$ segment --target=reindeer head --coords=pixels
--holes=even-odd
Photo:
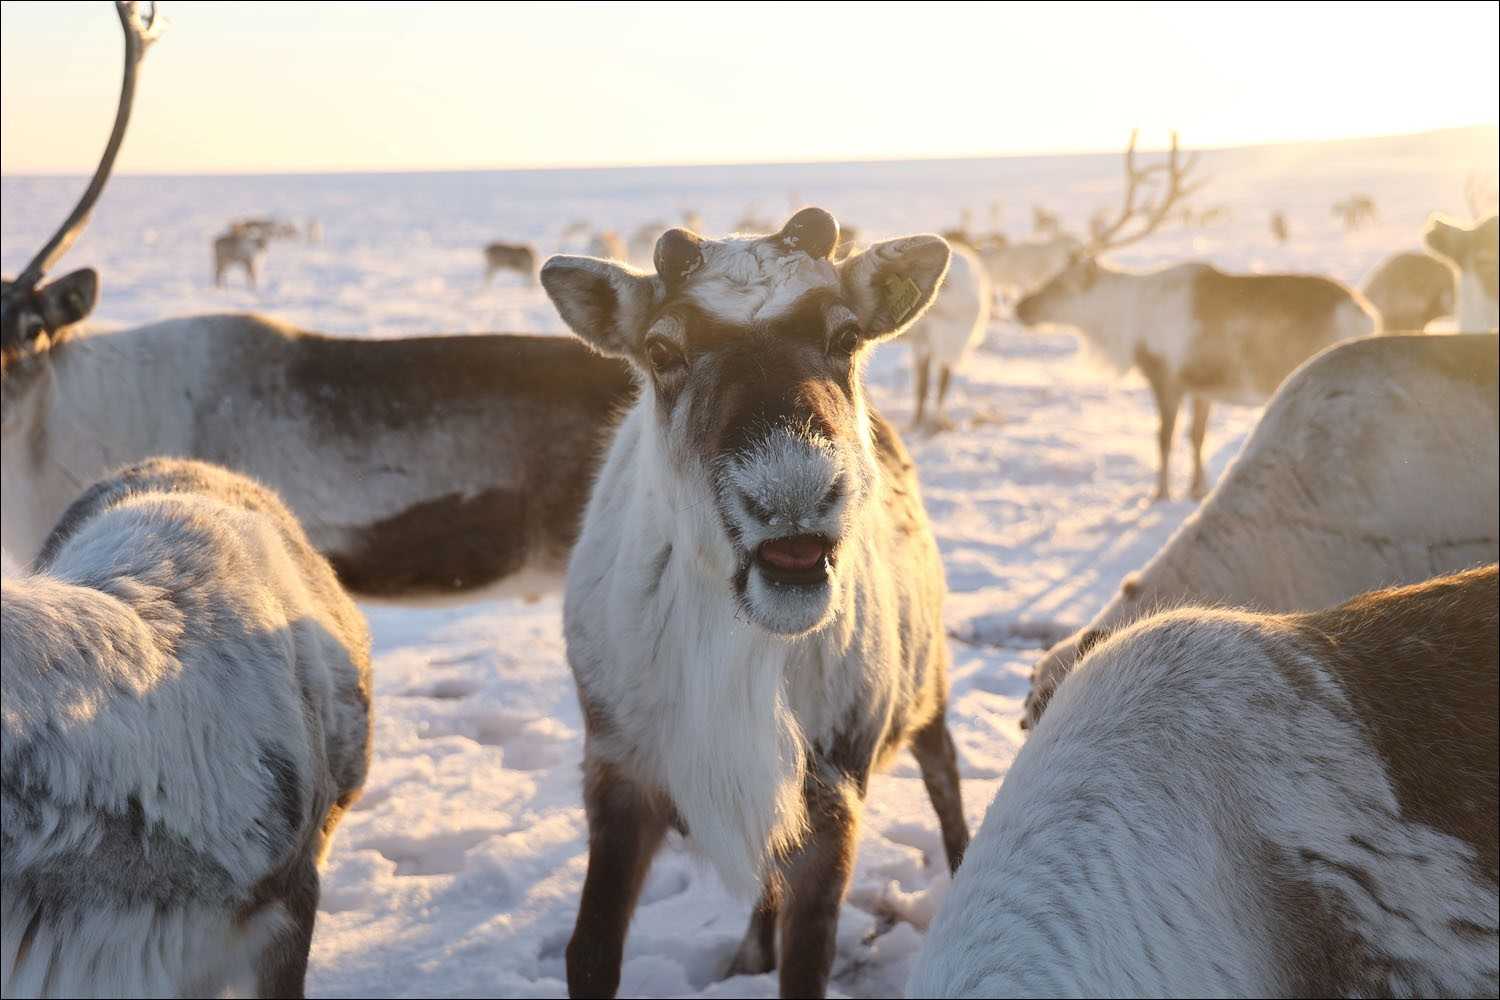
[[[1500,290],[1500,266],[1496,264],[1500,254],[1500,218],[1493,215],[1472,227],[1466,227],[1440,215],[1433,215],[1424,234],[1425,244],[1432,253],[1447,262],[1462,276],[1469,276],[1492,301]]]
[[[143,18],[132,1],[115,3],[126,41],[122,87],[114,124],[103,155],[83,195],[61,227],[14,280],[6,280],[0,290],[0,362],[5,370],[32,346],[45,347],[44,334],[50,339],[64,328],[82,320],[90,313],[97,299],[98,275],[91,269],[78,270],[50,283],[42,282],[48,270],[69,249],[83,229],[107,181],[120,148],[132,108],[139,63],[145,51],[159,34],[154,5],[150,17]]]
[[[1015,306],[1015,317],[1024,325],[1050,323],[1083,326],[1094,310],[1093,298],[1104,291],[1101,280],[1110,272],[1093,257],[1075,253],[1065,267],[1039,289],[1022,298]]]
[[[831,617],[842,545],[872,492],[878,472],[862,387],[862,364],[868,345],[900,333],[925,311],[946,271],[950,249],[935,235],[914,236],[879,243],[836,264],[830,259],[840,232],[831,214],[813,207],[799,212],[776,235],[709,240],[678,228],[663,234],[655,249],[656,275],[640,273],[615,262],[583,257],[553,257],[542,269],[541,281],[570,328],[600,351],[629,359],[642,373],[642,406],[654,409],[654,444],[676,482],[666,488],[680,506],[704,511],[708,545],[727,554],[729,583],[748,618],[772,632],[794,636],[822,626]]]

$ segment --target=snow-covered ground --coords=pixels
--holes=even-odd
[[[330,333],[388,336],[441,331],[562,331],[542,292],[505,275],[484,289],[478,247],[488,239],[531,240],[547,253],[576,218],[629,235],[640,224],[697,210],[716,233],[750,212],[781,218],[792,200],[822,204],[869,235],[948,228],[966,207],[981,225],[998,198],[1012,234],[1023,232],[1033,201],[1053,207],[1075,229],[1119,191],[1117,157],[1073,157],[935,163],[360,176],[116,178],[66,266],[96,265],[104,276],[99,322],[124,325],[193,312],[257,309]],[[563,958],[587,858],[579,786],[582,726],[564,656],[558,595],[529,602],[486,600],[436,610],[367,605],[376,643],[377,745],[366,795],[342,825],[326,873],[309,986],[315,996],[564,996]],[[1125,573],[1144,562],[1193,508],[1183,500],[1152,506],[1155,414],[1143,382],[1092,368],[1071,335],[1030,333],[998,318],[952,389],[953,432],[909,439],[947,566],[953,661],[951,713],[971,825],[976,826],[1021,742],[1017,723],[1028,670],[1042,646],[1091,617]],[[1230,206],[1230,220],[1207,230],[1171,230],[1119,257],[1131,265],[1207,257],[1229,270],[1315,270],[1358,284],[1387,253],[1415,247],[1427,213],[1438,209],[1466,218],[1465,184],[1472,173],[1492,191],[1497,179],[1494,129],[1375,141],[1220,152],[1204,157],[1215,182],[1198,204]],[[897,995],[947,881],[938,831],[914,763],[905,759],[872,783],[857,872],[841,920],[833,989],[849,996]],[[749,912],[674,840],[656,860],[627,944],[621,995],[775,996],[775,975],[720,979]],[[273,244],[261,293],[212,288],[208,240],[230,218],[255,213],[319,219],[327,238],[321,245]],[[82,179],[4,178],[0,262],[13,274],[65,213]],[[875,404],[900,423],[911,415],[903,346],[881,347],[869,374]],[[1259,412],[1216,408],[1207,443],[1213,477],[1222,474]],[[1346,236],[1330,217],[1329,205],[1355,191],[1370,192],[1382,213],[1375,227]],[[1283,248],[1271,242],[1266,217],[1276,208],[1288,213],[1294,238]],[[1177,453],[1175,491],[1186,491],[1186,448]]]

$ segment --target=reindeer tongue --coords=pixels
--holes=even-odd
[[[801,535],[765,541],[758,549],[758,557],[764,562],[778,569],[790,571],[803,571],[815,568],[827,553],[827,544],[822,538],[812,535]]]

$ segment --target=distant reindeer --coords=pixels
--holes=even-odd
[[[590,241],[588,249],[589,255],[600,258],[624,261],[629,260],[629,249],[615,230],[604,230],[595,234]]]
[[[23,563],[36,555],[59,516],[84,487],[124,463],[167,454],[208,460],[253,476],[278,491],[347,587],[365,595],[405,599],[466,595],[494,585],[528,592],[559,577],[568,557],[607,429],[636,391],[627,367],[563,336],[476,335],[373,339],[321,337],[253,314],[194,316],[117,331],[90,331],[81,325],[98,299],[98,274],[87,268],[48,283],[45,275],[78,236],[103,190],[124,135],[134,92],[136,60],[129,57],[115,126],[93,179],[64,223],[16,279],[0,290],[0,544]]]
[[[967,841],[955,751],[945,720],[947,642],[941,623],[943,572],[910,456],[864,396],[862,356],[871,344],[900,334],[930,303],[948,266],[949,250],[935,235],[885,241],[834,265],[837,224],[827,212],[808,207],[773,235],[707,240],[679,229],[662,235],[652,275],[590,258],[553,257],[542,269],[542,283],[570,328],[601,352],[630,359],[642,382],[641,397],[620,424],[592,494],[569,572],[564,614],[567,649],[585,719],[584,797],[589,829],[589,861],[577,921],[565,958],[572,996],[615,995],[627,929],[652,857],[674,826],[711,860],[733,891],[762,893],[731,972],[763,973],[779,964],[783,997],[823,997],[834,956],[839,908],[853,871],[861,810],[871,772],[909,743],[939,817],[949,869],[957,869]]]
[[[61,518],[32,570],[0,580],[0,688],[3,692],[0,793],[5,818],[0,847],[0,988],[5,996],[223,996],[228,987],[266,997],[301,997],[318,906],[321,864],[336,825],[364,786],[371,750],[369,635],[364,619],[279,499],[256,483],[213,466],[177,459],[158,459],[122,471],[88,489]]]
[[[274,240],[295,240],[302,234],[295,223],[267,217],[236,220],[230,224],[229,230],[261,236],[268,242]]]
[[[906,994],[913,997],[1125,996],[1404,997],[1496,995],[1497,831],[1500,827],[1500,685],[1497,681],[1500,575],[1490,566],[1362,596],[1327,610],[1293,614],[1187,609],[1158,615],[1097,642],[1059,689],[1047,714],[1015,758],[926,936]]]
[[[1098,253],[1132,244],[1157,231],[1177,204],[1203,184],[1188,179],[1198,160],[1180,157],[1175,132],[1167,162],[1143,169],[1136,167],[1134,133],[1125,156],[1126,188],[1121,211],[1096,236],[1079,259],[1017,305],[1016,316],[1024,324],[1057,323],[1072,326],[1117,369],[1139,368],[1149,383],[1159,412],[1158,444],[1160,457],[1156,501],[1169,497],[1169,460],[1178,409],[1185,396],[1192,396],[1193,498],[1206,494],[1202,449],[1211,401],[1253,406],[1265,402],[1288,374],[1309,357],[1335,342],[1376,332],[1379,323],[1364,297],[1330,278],[1293,274],[1229,275],[1205,263],[1186,263],[1150,273],[1110,269],[1095,258]],[[1141,181],[1163,168],[1167,173],[1165,189],[1154,202],[1137,206]]]
[[[258,286],[257,271],[266,254],[269,238],[262,230],[252,227],[241,228],[239,224],[233,224],[229,230],[215,237],[213,244],[215,287],[224,287],[226,274],[236,265],[244,270],[249,288],[256,290]]]
[[[1056,644],[1035,664],[1021,728],[1034,727],[1056,688],[1085,650],[1098,639],[1160,609],[1196,604],[1284,612],[1316,610],[1382,586],[1415,582],[1500,559],[1500,499],[1494,485],[1500,478],[1500,351],[1495,335],[1401,335],[1356,340],[1333,347],[1302,366],[1282,385],[1219,485],[1144,567],[1124,578],[1117,594],[1079,632]]]
[[[487,286],[498,271],[509,271],[518,274],[529,284],[535,284],[537,267],[536,252],[529,244],[513,244],[493,241],[484,248],[485,274],[484,280]]]
[[[1366,194],[1355,194],[1333,205],[1332,214],[1341,221],[1347,231],[1353,232],[1375,222],[1377,217],[1376,205],[1372,197]]]
[[[978,251],[994,291],[1023,296],[1041,287],[1062,270],[1084,250],[1084,244],[1071,235],[1057,234],[1042,240],[1031,240],[1011,242],[991,241],[980,247]]]
[[[1500,325],[1500,290],[1497,286],[1497,254],[1500,246],[1500,217],[1493,215],[1471,228],[1436,214],[1430,221],[1424,236],[1425,245],[1450,267],[1457,277],[1457,319],[1461,330],[1471,332],[1497,329]]]
[[[1032,205],[1033,233],[1038,236],[1052,236],[1060,233],[1061,228],[1058,216],[1041,205]]]
[[[912,428],[946,429],[947,425],[943,409],[951,378],[973,346],[981,340],[989,322],[992,294],[989,278],[978,255],[965,243],[950,241],[951,256],[949,270],[928,311],[910,327],[904,338],[912,354],[913,381],[915,405]],[[926,412],[926,404],[933,375],[937,375],[934,411],[929,421]]]
[[[1365,285],[1363,293],[1380,316],[1382,328],[1385,332],[1406,331],[1421,332],[1430,321],[1455,314],[1455,278],[1449,267],[1429,254],[1402,251],[1382,262]]]
[[[1289,238],[1290,232],[1287,218],[1283,211],[1274,211],[1270,217],[1270,231],[1273,238],[1279,246],[1285,244]]]

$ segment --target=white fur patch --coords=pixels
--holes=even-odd
[[[737,325],[771,321],[787,312],[808,292],[822,288],[838,290],[840,281],[834,265],[827,260],[815,259],[801,250],[784,248],[779,242],[761,237],[702,242],[703,263],[686,281],[682,292],[685,298],[717,320]]]
[[[1458,289],[1457,317],[1460,332],[1482,332],[1500,329],[1500,301],[1488,294],[1481,279],[1473,270],[1466,268],[1459,274]]]

